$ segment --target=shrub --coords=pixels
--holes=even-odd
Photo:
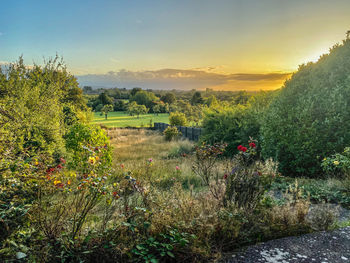
[[[339,211],[334,205],[328,204],[322,203],[324,204],[319,204],[313,205],[310,209],[308,214],[306,218],[312,229],[316,231],[322,231],[329,230],[335,223],[336,222]]]
[[[180,112],[172,112],[171,114],[170,112],[169,121],[171,126],[185,126],[187,122],[187,120],[185,114]]]
[[[350,176],[350,147],[346,147],[342,153],[338,153],[333,155],[329,157],[325,157],[322,161],[321,166],[325,172],[329,175],[331,175],[339,177],[346,176]]]
[[[176,127],[168,126],[164,131],[163,133],[165,137],[166,142],[167,141],[171,141],[178,138],[181,134]]]
[[[318,62],[300,66],[298,71],[285,84],[278,95],[271,104],[262,125],[263,151],[264,158],[271,157],[278,161],[283,175],[316,177],[322,175],[321,160],[325,157],[343,150],[344,145],[350,144],[350,121],[350,105],[347,98],[350,94],[350,40],[345,40],[342,45],[337,45],[333,47],[328,55],[323,55]]]
[[[195,174],[201,177],[205,185],[209,186],[214,177],[219,175],[216,172],[218,161],[220,157],[225,149],[226,145],[224,144],[214,144],[216,145],[203,144],[203,145],[196,147],[195,158],[192,168]]]
[[[249,143],[249,147],[245,147],[241,145],[238,146],[239,153],[233,158],[233,167],[231,173],[226,173],[224,177],[226,181],[226,190],[224,200],[225,206],[233,206],[246,211],[253,211],[261,201],[264,194],[277,174],[277,165],[273,164],[271,160],[267,160],[266,164],[258,160],[256,141],[251,140]]]
[[[108,138],[104,130],[97,126],[90,125],[86,124],[80,123],[73,125],[65,136],[66,143],[66,147],[69,153],[71,153],[72,159],[69,163],[70,167],[80,170],[84,170],[88,165],[88,160],[92,153],[93,154],[98,153],[100,156],[102,164],[100,167],[110,167],[112,160],[112,153]]]

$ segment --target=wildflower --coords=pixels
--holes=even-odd
[[[338,165],[340,164],[339,161],[338,162],[337,160],[332,163],[337,166]]]
[[[38,166],[39,164],[40,163],[36,160],[34,163],[35,166]]]
[[[70,185],[71,183],[70,179],[69,181],[68,179],[67,184]]]
[[[177,171],[181,169],[179,168],[181,167],[177,166],[175,167]]]
[[[60,180],[59,180],[55,180],[54,183],[55,186],[62,183],[61,182]]]
[[[328,160],[327,159],[326,156],[323,160],[324,161]]]
[[[120,166],[123,170],[124,168],[124,164],[121,164]]]
[[[150,163],[152,163],[153,159],[151,158],[147,161]]]
[[[116,192],[117,191],[113,192],[113,196],[115,197],[119,194]]]
[[[94,157],[89,157],[88,162],[93,165],[94,163],[95,165],[96,159]]]
[[[58,169],[62,169],[64,167],[60,164],[58,165],[57,166]]]
[[[117,183],[113,183],[113,185],[115,188],[118,184]]]
[[[242,147],[241,150],[242,152],[246,152],[247,151],[247,147]]]
[[[240,145],[236,148],[240,151],[241,151],[241,150],[243,147],[244,146]]]
[[[224,174],[223,178],[226,180],[228,178],[228,174]]]
[[[250,142],[252,143],[249,143],[249,146],[252,148],[256,148],[256,144],[254,142]]]
[[[64,158],[60,158],[60,162],[64,164],[66,163],[66,160]]]
[[[97,162],[99,159],[99,157],[97,156],[95,158]]]

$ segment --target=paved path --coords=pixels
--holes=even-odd
[[[321,232],[304,235],[296,237],[289,237],[273,240],[246,248],[244,252],[237,253],[223,261],[226,263],[289,263],[293,262],[302,263],[341,263],[350,262],[350,227],[344,228],[329,232]]]

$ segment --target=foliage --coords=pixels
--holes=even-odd
[[[333,175],[340,177],[345,176],[350,176],[350,147],[345,147],[344,151],[341,153],[336,153],[329,157],[325,157],[322,161],[321,166],[324,172],[325,172],[329,175]]]
[[[241,145],[238,146],[239,152],[233,159],[233,167],[230,173],[225,174],[226,188],[224,200],[224,204],[228,206],[232,205],[240,209],[244,209],[246,211],[253,211],[261,201],[264,194],[277,174],[277,166],[270,160],[265,163],[258,161],[256,141],[250,139],[248,148]]]
[[[101,110],[101,113],[105,115],[105,119],[107,119],[107,116],[109,112],[113,111],[113,105],[109,104],[106,105],[105,104]]]
[[[71,160],[69,164],[72,168],[77,169],[83,171],[89,167],[88,161],[92,154],[99,154],[102,163],[101,167],[105,169],[104,167],[110,167],[112,160],[111,147],[110,147],[108,138],[104,130],[103,130],[97,126],[88,125],[79,123],[70,128],[70,129],[65,136],[66,144],[66,148],[69,153],[71,153]]]
[[[167,141],[171,141],[178,138],[181,134],[176,127],[172,126],[168,126],[164,131],[163,133],[165,137],[166,142]]]
[[[142,90],[140,91],[139,91],[134,95],[130,98],[130,102],[134,102],[133,101],[140,105],[143,105],[150,109],[153,105],[153,101],[157,101],[158,99],[155,95],[154,93]]]
[[[224,142],[228,144],[226,155],[231,156],[237,152],[237,146],[243,141],[248,141],[250,136],[260,139],[260,128],[262,123],[261,121],[270,102],[276,93],[269,92],[261,92],[251,97],[246,105],[221,105],[214,107],[212,107],[204,111],[204,117],[202,125],[204,132],[201,138],[204,141],[210,143]]]
[[[201,177],[204,183],[208,186],[209,186],[211,181],[213,180],[215,175],[217,175],[215,172],[218,160],[223,153],[225,149],[226,145],[225,144],[221,145],[222,144],[209,145],[203,144],[200,146],[196,147],[195,158],[192,168],[195,174],[196,174]]]
[[[343,150],[344,145],[350,144],[350,136],[348,132],[350,125],[348,121],[350,112],[348,99],[350,92],[349,66],[350,46],[350,40],[345,40],[342,44],[334,46],[327,55],[323,55],[318,62],[300,66],[298,71],[285,84],[278,95],[271,104],[264,119],[262,127],[263,145],[263,157],[272,157],[280,163],[280,170],[284,175],[317,177],[322,175],[321,160],[325,157]]]
[[[139,115],[144,114],[145,114],[149,111],[148,110],[145,105],[141,105],[137,104],[134,100],[133,102],[129,103],[127,112],[132,116],[136,114],[139,119]]]
[[[175,102],[176,101],[176,97],[174,93],[167,93],[161,97],[160,100],[164,102],[165,103],[171,104]]]
[[[324,203],[322,204],[318,204],[311,207],[306,219],[311,226],[315,231],[326,231],[330,229],[335,223],[337,219],[338,213],[339,215],[338,209],[330,204],[326,204]]]
[[[185,114],[181,112],[171,112],[169,118],[170,125],[175,126],[186,126],[187,120]]]

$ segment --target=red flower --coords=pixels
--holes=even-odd
[[[58,170],[59,169],[62,169],[63,168],[61,164],[57,165]]]
[[[113,192],[113,196],[116,197],[118,193],[117,192]]]
[[[227,179],[228,175],[229,174],[224,174],[224,177],[222,178]]]
[[[241,151],[246,152],[247,151],[247,147],[243,147],[242,146]]]
[[[241,151],[243,147],[244,146],[240,145],[236,148]]]
[[[249,143],[249,145],[251,148],[255,148],[256,146],[257,145],[253,142]]]
[[[66,163],[66,160],[64,158],[60,158],[60,162],[64,164]]]

